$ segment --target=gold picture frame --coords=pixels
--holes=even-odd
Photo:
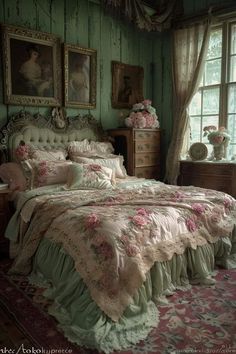
[[[4,95],[4,104],[40,106],[61,106],[61,47],[59,37],[48,33],[36,31],[30,29],[3,24],[1,27],[2,31],[3,49]]]
[[[78,46],[79,45],[64,44],[64,100],[65,106],[72,107],[87,109],[94,109],[96,106],[96,100],[97,56],[97,51],[93,49],[85,48]]]
[[[133,65],[125,64],[120,62],[112,61],[112,108],[131,108],[133,104],[143,101],[143,85],[144,71],[142,67]]]

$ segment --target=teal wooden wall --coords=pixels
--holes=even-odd
[[[88,48],[92,48],[97,50],[97,101],[96,108],[90,111],[94,115],[96,119],[100,120],[104,128],[118,127],[119,121],[118,119],[120,110],[111,108],[111,89],[112,85],[111,68],[111,61],[114,60],[134,65],[141,65],[144,69],[144,96],[147,98],[152,98],[152,90],[153,84],[151,71],[152,63],[152,46],[153,38],[150,34],[139,32],[133,26],[119,22],[106,14],[100,6],[100,1],[96,0],[16,0],[0,0],[0,22],[18,26],[24,26],[32,29],[56,34],[61,38],[61,42],[75,44]],[[51,107],[38,107],[5,105],[3,102],[3,80],[1,71],[0,82],[0,126],[6,123],[9,116],[13,113],[21,109],[25,109],[33,113],[38,112],[45,114],[50,114]],[[79,113],[83,114],[89,112],[88,110],[74,109],[67,108],[67,115],[72,116]]]
[[[61,42],[76,44],[97,50],[97,104],[96,109],[90,111],[101,123],[105,129],[119,126],[119,116],[120,110],[111,108],[111,61],[115,60],[134,65],[141,65],[144,69],[144,97],[152,100],[159,116],[162,130],[162,157],[164,166],[166,154],[171,137],[172,123],[172,91],[171,68],[171,32],[144,33],[139,31],[132,26],[121,22],[104,13],[99,0],[0,0],[0,22],[20,26],[24,26],[32,29],[56,34],[61,38]],[[3,81],[1,70],[0,81],[0,127],[4,125],[11,114],[22,109],[35,113],[50,114],[51,108],[39,107],[4,105],[3,100]],[[184,14],[190,15],[207,8],[213,3],[222,5],[222,0],[183,0]],[[79,113],[83,114],[89,111],[67,108],[67,115],[72,116]],[[0,67],[2,67],[1,59],[0,57]]]

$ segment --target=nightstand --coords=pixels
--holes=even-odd
[[[204,188],[208,188],[224,192],[229,194],[236,198],[236,164],[229,162],[225,161],[221,162],[209,161],[189,161],[180,161],[180,174],[178,179],[179,185],[192,185]]]
[[[124,156],[124,161],[125,165],[128,175],[145,178],[151,178],[160,179],[160,172],[161,168],[160,163],[160,136],[161,132],[160,129],[145,129],[125,128],[109,129],[107,134],[114,139],[114,146],[116,154],[120,154]]]
[[[8,252],[8,241],[4,236],[5,230],[9,220],[10,220],[11,215],[9,203],[9,194],[12,192],[8,189],[0,189],[0,257],[5,256]]]

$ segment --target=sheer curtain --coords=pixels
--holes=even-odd
[[[189,126],[189,118],[187,112],[187,108],[193,96],[197,90],[204,66],[204,62],[207,52],[210,34],[210,19],[208,19],[206,23],[196,24],[190,27],[182,29],[178,29],[173,32],[173,66],[173,93],[174,97],[172,138],[167,155],[165,182],[172,184],[176,184],[179,171],[179,162],[183,148],[184,149],[186,133]]]

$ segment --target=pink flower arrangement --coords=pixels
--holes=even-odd
[[[217,130],[216,126],[207,126],[203,128],[204,133],[203,136],[207,136],[208,139],[210,143],[211,144],[215,146],[221,145],[223,143],[228,143],[230,139],[230,136],[224,126],[218,128],[220,129]]]
[[[133,105],[131,113],[129,115],[125,120],[125,124],[127,127],[140,128],[159,128],[160,125],[156,113],[156,109],[150,105],[153,103],[149,100],[147,99],[139,103],[137,103]]]

